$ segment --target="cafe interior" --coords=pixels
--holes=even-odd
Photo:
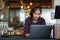
[[[54,37],[57,39],[60,39],[60,36],[59,36],[60,34],[59,33],[60,33],[60,31],[58,29],[60,28],[59,26],[59,24],[60,23],[59,20],[54,18],[54,14],[55,14],[55,5],[58,4],[58,1],[55,0],[0,0],[0,38],[5,40],[5,39],[7,40],[9,40],[9,38],[14,40],[20,40],[20,39],[23,39],[23,34],[24,34],[25,19],[30,16],[29,14],[30,14],[30,10],[31,10],[31,8],[35,7],[35,6],[41,6],[42,7],[42,14],[41,17],[43,17],[46,20],[46,25],[52,25],[53,26],[53,25],[58,27],[54,27],[55,28],[55,30],[53,29],[51,30],[51,39],[54,39]],[[56,35],[54,36],[54,33],[55,33]],[[54,30],[55,32],[53,32]],[[15,37],[14,39],[13,37]],[[6,39],[7,37],[8,39]],[[19,38],[21,38],[19,39]],[[56,31],[55,30],[56,30]],[[56,32],[56,33],[55,33]],[[59,34],[59,35],[58,34]],[[11,38],[12,37],[12,38]]]

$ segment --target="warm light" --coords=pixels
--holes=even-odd
[[[27,8],[30,8],[30,6],[27,6]]]
[[[31,1],[30,4],[31,5],[33,5]]]
[[[9,9],[9,6],[8,7]]]
[[[23,8],[23,6],[20,7]]]

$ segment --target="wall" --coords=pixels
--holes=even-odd
[[[55,18],[54,20],[54,16],[55,12],[54,14],[55,10],[53,9],[42,9],[42,15],[41,16],[45,19],[46,23],[46,25],[54,25],[56,22]]]

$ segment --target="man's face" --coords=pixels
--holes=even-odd
[[[37,9],[33,14],[33,20],[35,20],[35,21],[39,19],[37,18],[39,18],[41,13],[39,9]]]

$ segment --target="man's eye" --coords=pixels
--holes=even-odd
[[[40,15],[39,13],[38,15]]]

